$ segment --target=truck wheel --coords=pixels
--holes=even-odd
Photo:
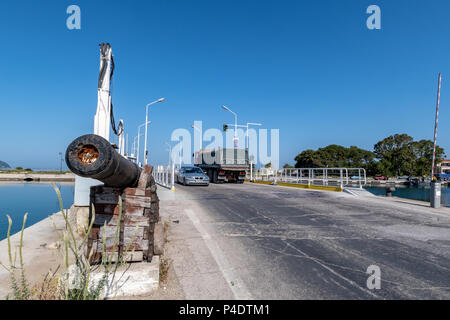
[[[209,169],[207,171],[207,176],[208,176],[210,181],[212,181],[213,180],[212,171],[213,170]]]
[[[218,170],[213,170],[212,174],[213,178],[212,176],[212,181],[215,185],[217,183],[218,177]]]

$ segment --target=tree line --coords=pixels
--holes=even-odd
[[[355,146],[345,147],[333,144],[316,150],[307,149],[303,151],[295,157],[295,168],[302,168],[345,167],[362,168],[366,169],[367,175],[372,176],[380,175],[387,176],[429,176],[431,172],[433,149],[433,141],[427,140],[414,141],[412,137],[406,134],[395,134],[376,143],[372,151],[362,149]],[[446,156],[443,148],[436,146],[436,163],[438,163]]]

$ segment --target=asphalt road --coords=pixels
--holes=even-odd
[[[450,214],[440,213],[424,206],[390,201],[374,197],[355,197],[348,194],[249,184],[228,184],[193,187],[176,186],[177,205],[194,223],[222,271],[236,298],[267,299],[450,299]],[[369,289],[366,284],[369,276],[366,272],[371,264],[379,267],[381,274],[381,289]],[[197,209],[188,209],[193,203]]]

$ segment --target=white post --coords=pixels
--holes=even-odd
[[[145,138],[144,145],[145,143],[144,150],[144,164],[148,165],[148,148],[147,144],[148,140],[148,124],[150,123],[148,120],[148,108],[153,104],[163,102],[165,101],[165,98],[161,98],[157,100],[150,103],[146,105],[146,111],[145,130]]]
[[[358,173],[359,183],[359,188],[362,189],[362,182],[361,175],[361,171],[362,170],[358,169]]]
[[[112,56],[112,51],[111,47],[108,43],[104,44],[102,42],[100,52],[100,68],[101,75],[98,82],[98,91],[97,110],[94,119],[94,134],[101,136],[109,141],[110,139],[110,120],[111,108],[110,85]],[[74,206],[81,207],[89,207],[90,198],[90,187],[96,185],[101,185],[100,181],[88,178],[84,178],[79,176],[75,176]]]
[[[126,136],[126,144],[125,151],[127,156],[129,156],[129,138],[127,133]]]
[[[147,144],[148,126],[148,104],[146,107],[146,113],[145,126],[145,130],[144,147],[144,164],[147,165],[148,163],[148,155]]]
[[[179,155],[179,168],[181,168],[182,163],[182,159],[181,155],[182,151],[182,144],[180,144]]]
[[[136,162],[139,166],[139,162],[140,146],[140,127],[138,127],[138,131],[137,146],[136,158]]]
[[[120,134],[118,138],[119,142],[119,152],[123,157],[125,154],[125,143],[124,139],[125,133],[124,135],[124,130],[122,129]],[[122,127],[123,129],[123,122],[122,118],[119,123],[119,127]]]
[[[112,50],[109,44],[101,44],[100,70],[104,70],[103,74],[103,78],[99,80],[98,87],[98,97],[97,110],[96,114],[94,118],[94,134],[101,136],[109,141],[110,137],[110,118],[111,108],[110,85],[110,75],[112,56]]]
[[[175,165],[176,164],[172,163],[171,170],[172,170],[171,181],[171,188],[173,193],[175,190],[175,186],[173,185],[175,185],[174,181],[175,169]]]

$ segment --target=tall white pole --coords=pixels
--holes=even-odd
[[[167,142],[165,142],[166,146],[167,144],[169,148],[169,164],[168,162],[169,166],[172,162],[171,156],[172,152],[172,146]]]
[[[138,132],[137,145],[136,158],[136,162],[139,166],[139,161],[140,145],[140,127],[138,127]]]
[[[197,130],[199,134],[199,137],[198,142],[199,142],[197,150],[200,151],[202,148],[202,121],[196,121],[195,120],[194,125],[190,126],[194,129],[194,140],[195,142],[196,135],[195,130]],[[200,124],[200,128],[196,126],[196,124]],[[197,143],[194,143],[194,153],[195,151],[195,144]]]
[[[149,124],[148,117],[148,110],[151,105],[157,103],[166,101],[165,100],[165,98],[161,98],[157,100],[150,103],[146,105],[146,119],[145,124],[146,122],[145,129],[145,140],[144,145],[145,143],[144,150],[144,164],[147,165],[148,163],[148,137],[148,122]]]
[[[437,102],[436,107],[435,127],[434,134],[434,144],[433,149],[432,168],[431,177],[432,181],[434,179],[435,161],[435,156],[437,137],[438,120],[439,112],[440,93],[441,87],[441,77],[442,79],[441,73],[439,73],[438,84]]]
[[[112,50],[109,44],[101,44],[100,70],[104,70],[103,74],[103,78],[100,79],[98,89],[98,97],[97,110],[96,114],[94,118],[94,134],[101,136],[109,141],[110,137],[110,118],[111,108],[110,85],[110,75],[112,56]]]
[[[137,152],[137,164],[139,164],[140,145],[140,136],[142,136],[142,134],[140,134],[140,130],[143,126],[147,126],[148,124],[147,122],[138,126],[138,135]]]
[[[121,127],[122,129],[120,134],[118,138],[119,142],[119,152],[123,157],[125,154],[125,142],[124,140],[125,136],[123,128],[123,123],[124,123],[122,119],[121,119],[119,123],[119,127]]]
[[[147,165],[148,163],[148,155],[147,144],[148,126],[148,104],[146,107],[145,130],[145,134],[144,145],[144,164]]]
[[[101,136],[109,141],[110,139],[110,128],[111,106],[110,88],[112,63],[113,57],[111,45],[107,43],[100,43],[100,72],[97,89],[98,92],[97,107],[96,113],[94,117],[94,134]],[[74,206],[85,208],[82,210],[88,210],[90,201],[90,187],[94,185],[98,185],[102,182],[93,179],[76,176],[75,178],[74,201]]]
[[[237,129],[237,114],[231,110],[227,107],[223,105],[222,107],[223,109],[228,111],[232,113],[235,117],[235,122],[234,139],[234,148],[237,148],[238,146]]]
[[[248,139],[249,139],[248,133],[249,123],[247,123],[246,128],[246,139],[245,148],[249,149],[248,148],[249,143]]]
[[[234,140],[234,147],[237,148],[238,146],[237,131],[237,114],[233,114],[235,115],[235,125]]]

